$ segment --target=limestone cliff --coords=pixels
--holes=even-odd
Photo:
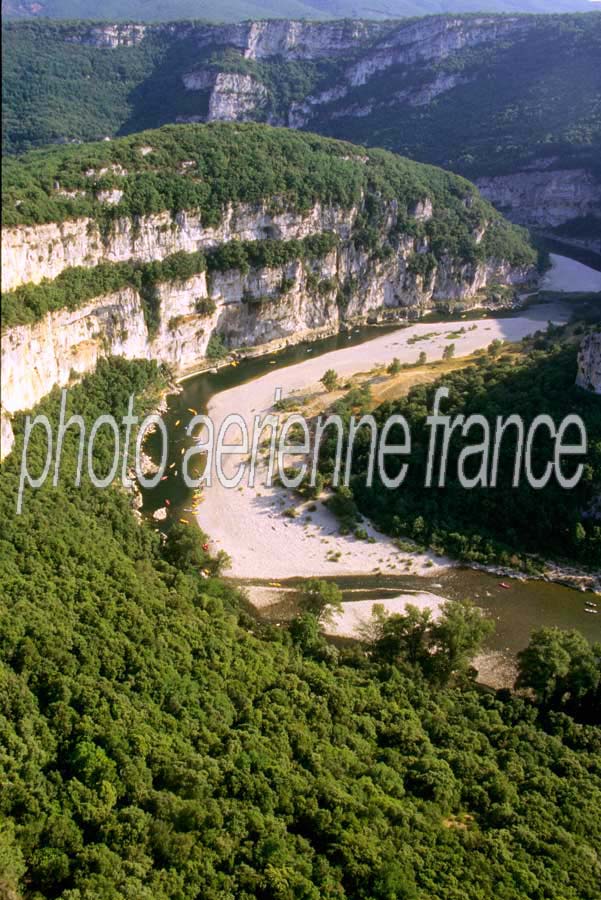
[[[84,148],[58,148],[12,161],[4,179],[2,251],[3,325],[2,341],[3,409],[7,415],[32,407],[55,385],[63,386],[93,368],[103,356],[156,359],[180,374],[230,351],[332,333],[347,322],[414,317],[437,305],[512,303],[512,287],[531,280],[536,256],[524,232],[506,222],[465,179],[388,154],[269,126],[216,124],[175,126]]]
[[[177,250],[216,246],[233,238],[258,239],[268,232],[287,240],[326,230],[337,232],[341,246],[321,259],[296,261],[281,267],[202,273],[186,281],[159,285],[160,311],[157,333],[149,334],[139,291],[129,288],[96,298],[77,309],[47,313],[38,323],[11,327],[2,334],[3,414],[3,454],[12,447],[8,414],[33,407],[54,385],[67,386],[73,378],[94,369],[100,357],[153,358],[169,364],[177,373],[187,371],[203,362],[211,335],[218,335],[229,349],[261,345],[278,340],[288,342],[337,330],[343,323],[364,320],[369,316],[418,314],[440,303],[457,302],[469,305],[487,303],[486,285],[520,283],[532,276],[532,272],[495,259],[473,265],[446,258],[426,276],[414,272],[411,261],[416,255],[416,240],[404,238],[397,254],[383,260],[374,259],[368,250],[358,248],[349,237],[355,211],[316,207],[307,214],[268,215],[265,207],[230,209],[219,229],[203,229],[196,217],[180,214],[175,227],[166,229],[163,215],[150,218],[134,231],[130,222],[120,222],[110,241],[100,241],[87,220],[4,231],[5,282],[10,288],[23,281],[38,282],[74,265],[92,266],[101,260],[160,259]],[[210,300],[205,312],[199,312],[199,301]],[[417,214],[428,214],[429,204],[425,201]]]
[[[578,364],[577,385],[601,395],[601,332],[596,332],[591,334],[584,338],[579,349],[578,360]]]
[[[208,227],[204,225],[200,214],[184,212],[172,216],[167,212],[141,218],[136,223],[126,218],[117,220],[109,235],[103,235],[97,221],[85,218],[64,222],[4,229],[2,237],[2,291],[9,291],[21,284],[40,281],[45,278],[54,278],[67,268],[77,266],[93,267],[100,262],[117,262],[131,259],[141,261],[157,260],[179,251],[190,252],[203,248],[209,248],[233,239],[244,240],[300,238],[321,231],[334,231],[342,237],[348,237],[356,212],[333,207],[323,208],[318,204],[306,215],[289,210],[274,215],[269,210],[269,202],[257,206],[231,205],[226,209],[218,226]]]
[[[551,162],[551,166],[544,162],[537,172],[534,167],[513,174],[479,178],[476,182],[482,194],[513,221],[526,226],[558,226],[575,219],[598,216],[601,210],[601,183],[588,171],[581,169],[567,169],[555,168]]]

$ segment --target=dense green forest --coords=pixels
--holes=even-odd
[[[174,218],[179,211],[199,212],[205,225],[218,225],[228,203],[266,203],[271,211],[311,209],[316,203],[349,209],[359,206],[368,241],[377,226],[383,227],[391,202],[396,206],[395,232],[420,235],[420,227],[430,230],[433,249],[457,251],[468,257],[496,256],[520,263],[530,263],[534,259],[525,231],[507,223],[467,180],[437,168],[416,163],[383,150],[369,150],[314,135],[262,125],[213,123],[206,125],[168,126],[115,141],[34,151],[17,158],[6,160],[3,166],[3,225],[55,222],[86,215],[95,217],[106,230],[117,218],[142,216],[169,210]],[[415,220],[415,207],[427,197],[433,202],[433,215],[426,223]],[[117,188],[123,193],[118,203],[108,206],[97,199],[100,192]],[[478,242],[477,231],[486,227],[485,240]]]
[[[409,537],[440,552],[475,563],[498,563],[539,571],[542,559],[555,558],[571,559],[597,569],[601,568],[601,527],[587,513],[601,487],[601,406],[597,397],[575,386],[577,366],[577,342],[562,339],[561,329],[550,326],[547,332],[522,341],[521,353],[505,352],[498,340],[473,365],[445,375],[432,384],[413,387],[406,398],[382,404],[373,412],[379,427],[393,414],[404,415],[413,437],[409,472],[401,486],[392,491],[383,485],[376,471],[373,486],[366,486],[370,439],[369,429],[360,430],[355,440],[350,488],[335,497],[334,506],[351,527],[359,510],[388,532],[400,538]],[[457,428],[450,439],[445,487],[425,487],[430,434],[425,418],[432,413],[435,392],[442,385],[450,390],[442,405],[445,415],[484,415],[494,432],[497,416],[520,415],[527,429],[537,415],[549,414],[557,424],[568,414],[579,414],[587,427],[588,446],[582,478],[574,489],[566,490],[553,478],[542,490],[530,486],[522,471],[517,488],[512,486],[518,441],[516,427],[510,427],[500,443],[497,485],[464,489],[457,478],[457,464],[464,447],[477,445],[483,438],[482,428],[472,429],[468,439]],[[353,388],[334,408],[347,420],[369,406],[369,396]],[[549,432],[540,433],[533,445],[533,471],[540,474],[552,454]],[[334,471],[336,434],[322,444],[321,470],[328,479]],[[483,457],[476,453],[465,468],[467,478],[477,477]],[[404,457],[392,457],[386,469],[390,478],[398,474]],[[396,425],[388,442],[394,444],[401,431]],[[573,471],[574,461],[563,464],[566,477]],[[486,479],[490,481],[490,453]]]
[[[371,648],[336,649],[322,640],[310,607],[287,632],[249,618],[236,593],[217,576],[217,564],[203,552],[201,533],[175,525],[163,543],[157,533],[135,519],[125,490],[92,488],[86,478],[74,489],[77,429],[68,432],[58,486],[26,491],[23,515],[15,516],[24,416],[18,416],[16,449],[1,467],[0,608],[0,890],[32,900],[193,900],[352,900],[597,900],[600,880],[601,733],[593,718],[601,648],[590,649],[568,632],[537,634],[522,665],[523,684],[533,690],[538,703],[474,688],[464,651],[483,630],[480,618],[469,605],[455,603],[434,633],[441,666],[424,667],[421,653],[430,631],[410,613],[384,623]],[[168,375],[152,363],[109,360],[70,391],[67,413],[81,413],[88,425],[101,413],[124,414],[130,393],[139,395],[136,412],[152,406]],[[98,434],[94,455],[97,476],[110,469],[112,441],[103,428]],[[28,456],[42,468],[45,445],[42,430],[34,430]],[[39,407],[57,425],[60,395],[56,389]],[[585,711],[577,707],[585,694],[591,701]],[[201,580],[200,566],[214,573]]]
[[[470,177],[507,172],[545,158],[561,167],[581,167],[601,173],[601,74],[598,61],[601,50],[601,15],[593,12],[586,16],[527,16],[506,33],[472,46],[469,40],[439,58],[408,57],[349,84],[349,73],[358,62],[368,66],[379,39],[392,48],[414,22],[393,23],[355,39],[345,52],[322,50],[303,60],[277,52],[266,58],[245,58],[237,37],[217,26],[181,24],[178,28],[150,28],[143,40],[109,50],[92,46],[88,38],[89,24],[27,22],[6,24],[3,34],[6,62],[3,83],[5,152],[14,153],[61,140],[88,141],[163,125],[183,117],[208,117],[210,85],[219,71],[249,74],[263,90],[255,109],[244,113],[258,121],[295,124],[295,108],[310,96],[326,95],[303,114],[303,127],[336,137],[387,148],[419,160],[440,165]],[[182,78],[191,71],[208,77],[204,88],[186,91]],[[467,16],[464,28],[481,27]],[[438,19],[424,19],[424,28],[435,24]],[[335,100],[326,97],[334,89]]]

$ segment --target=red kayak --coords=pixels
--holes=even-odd
[[[503,582],[501,582],[500,584],[499,582],[499,587],[508,590],[510,589],[510,585],[507,584]]]

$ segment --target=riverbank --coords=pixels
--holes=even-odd
[[[392,540],[380,534],[367,522],[363,524],[367,539],[339,534],[339,523],[322,502],[300,504],[294,492],[266,485],[262,468],[253,487],[249,487],[245,478],[237,490],[226,489],[216,479],[204,492],[204,500],[197,513],[198,523],[209,536],[213,550],[225,550],[233,561],[228,575],[242,579],[256,577],[258,572],[274,579],[403,572],[408,574],[431,575],[452,565],[450,560],[425,553],[410,553],[400,549]],[[430,361],[441,359],[451,339],[455,345],[455,357],[463,357],[485,348],[494,340],[517,341],[547,326],[548,321],[563,325],[569,318],[569,310],[559,303],[529,307],[519,316],[500,319],[480,319],[463,330],[450,323],[419,323],[381,336],[354,347],[334,351],[311,360],[309,347],[305,362],[264,374],[261,378],[219,393],[210,399],[208,410],[216,431],[227,416],[234,411],[246,421],[250,433],[254,417],[271,413],[277,390],[283,397],[321,391],[320,378],[327,369],[333,368],[343,380],[378,366],[386,366],[396,359],[403,363],[414,363],[422,351]],[[230,478],[241,463],[238,456],[225,461],[224,472]]]

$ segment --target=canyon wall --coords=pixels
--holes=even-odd
[[[532,168],[511,174],[475,179],[482,195],[516,223],[531,227],[549,226],[556,227],[574,219],[601,215],[601,183],[589,172],[583,169],[558,169],[546,161],[537,172]]]
[[[244,240],[301,238],[320,231],[333,231],[343,239],[348,238],[357,210],[345,210],[331,207],[323,208],[318,204],[307,213],[289,211],[273,214],[269,203],[256,206],[242,205],[227,207],[218,227],[206,227],[200,215],[182,212],[173,217],[167,212],[141,218],[135,225],[130,219],[117,220],[108,234],[103,234],[97,222],[87,218],[64,222],[4,229],[2,237],[2,290],[7,291],[27,282],[39,283],[44,278],[56,278],[65,268],[77,266],[92,267],[101,262],[111,263],[132,260],[143,262],[162,259],[175,252],[193,252],[200,249],[208,249],[233,239]]]
[[[4,283],[9,287],[55,277],[68,266],[93,266],[100,262],[162,259],[176,251],[216,246],[233,238],[255,240],[268,236],[286,240],[327,231],[338,233],[340,245],[320,259],[299,259],[275,268],[203,272],[187,280],[159,285],[159,326],[150,334],[141,295],[132,287],[97,297],[77,309],[48,312],[39,322],[7,328],[1,336],[3,455],[11,448],[10,415],[33,407],[54,385],[63,386],[94,368],[102,356],[154,359],[166,363],[178,374],[205,362],[210,339],[216,335],[225,351],[263,345],[274,341],[292,342],[318,334],[331,333],[347,322],[365,321],[367,317],[416,315],[440,303],[486,304],[486,287],[492,284],[519,284],[533,276],[532,270],[515,268],[500,259],[469,263],[449,258],[441,259],[427,277],[416,273],[410,262],[429,245],[409,236],[401,237],[396,252],[383,259],[352,242],[351,227],[357,211],[315,207],[305,213],[269,213],[265,205],[230,208],[219,228],[203,228],[199,218],[182,212],[172,223],[167,215],[150,216],[135,227],[128,220],[119,221],[111,235],[102,237],[89,220],[7,229],[3,234]],[[431,215],[431,205],[426,199],[415,214]]]
[[[589,335],[584,338],[579,349],[577,383],[581,387],[601,395],[601,332],[597,332]]]

